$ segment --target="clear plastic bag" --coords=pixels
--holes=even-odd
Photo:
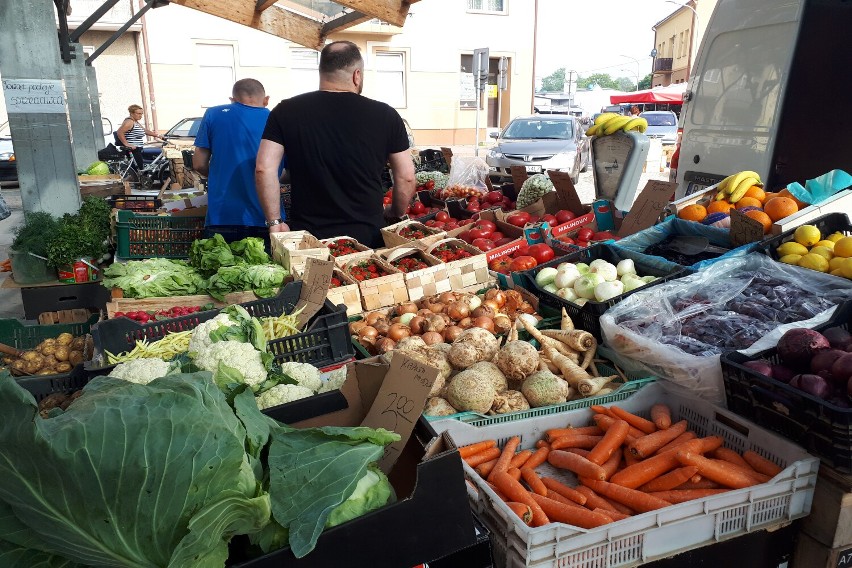
[[[489,167],[481,157],[471,157],[453,156],[449,177],[444,192],[449,197],[468,197],[478,193],[484,195],[488,190],[485,180],[488,175]]]
[[[736,350],[751,354],[773,347],[784,332],[795,327],[813,327],[828,320],[837,304],[852,297],[852,282],[842,279],[776,262],[764,255],[752,253],[745,256],[722,260],[698,273],[635,293],[606,312],[600,321],[606,345],[621,355],[639,361],[652,373],[675,382],[717,404],[724,404],[724,393],[719,356],[723,351]]]

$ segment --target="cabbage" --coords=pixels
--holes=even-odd
[[[392,486],[383,472],[372,465],[362,478],[358,481],[355,490],[349,498],[332,511],[326,522],[326,528],[333,527],[358,517],[370,511],[384,506],[395,497]]]
[[[86,171],[86,175],[109,175],[110,171],[108,166],[105,162],[101,161],[96,161],[89,165]]]

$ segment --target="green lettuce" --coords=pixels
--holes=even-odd
[[[225,294],[240,291],[252,291],[259,297],[271,297],[282,284],[288,273],[282,266],[273,264],[263,265],[240,265],[228,267],[221,267],[209,280],[207,286],[209,294],[223,302]]]
[[[395,498],[393,489],[384,473],[375,466],[370,466],[366,473],[357,483],[354,492],[342,503],[332,511],[326,522],[327,527],[333,527],[358,517],[370,511],[384,506]]]
[[[216,233],[212,238],[195,240],[192,244],[190,250],[189,261],[191,265],[203,273],[212,274],[216,272],[220,267],[227,266],[234,266],[238,262],[231,249],[221,234]]]
[[[106,287],[121,288],[124,292],[125,297],[132,298],[165,297],[203,293],[206,287],[206,282],[203,277],[184,261],[158,258],[153,258],[140,261],[131,261],[124,263],[115,263],[106,268],[103,273],[104,277],[103,282]]]
[[[246,263],[250,265],[270,264],[270,256],[266,253],[263,239],[255,237],[248,237],[241,240],[231,243],[230,247],[234,255],[242,259]]]

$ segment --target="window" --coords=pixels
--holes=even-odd
[[[684,40],[683,45],[683,51],[682,56],[687,56],[689,53],[689,47],[691,42],[690,37],[690,30],[688,27],[683,33]]]
[[[319,84],[319,73],[318,69],[319,59],[319,51],[301,48],[290,48],[290,78],[289,91],[292,96],[316,90]]]
[[[197,51],[199,71],[199,89],[201,108],[207,108],[228,103],[235,80],[235,62],[233,45],[223,44],[201,44],[197,45]]]
[[[467,0],[467,10],[470,11],[480,12],[497,13],[503,14],[507,13],[506,5],[508,0]]]
[[[375,93],[375,98],[397,108],[406,107],[405,61],[404,53],[398,52],[375,52],[375,89],[371,88],[371,92]]]

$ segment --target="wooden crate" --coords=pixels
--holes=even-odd
[[[386,247],[390,248],[413,243],[420,243],[420,248],[424,248],[440,240],[446,238],[446,233],[433,228],[428,227],[421,223],[410,220],[405,220],[381,229],[381,233]],[[400,230],[409,226],[413,226],[424,231],[427,236],[422,239],[413,239],[404,237],[398,234]]]
[[[472,253],[471,257],[446,263],[447,276],[450,284],[450,290],[456,291],[477,286],[483,287],[489,282],[493,281],[494,277],[489,273],[486,255],[482,251],[459,239],[444,239],[435,243],[426,249],[430,253],[436,247],[444,243],[457,245]]]
[[[325,244],[330,244],[336,241],[340,240],[349,239],[355,243],[354,249],[355,247],[359,252],[332,258],[337,266],[343,266],[348,262],[356,258],[366,258],[372,255],[374,251],[365,245],[362,244],[355,239],[347,236],[342,236],[326,239],[322,239],[321,242]]]
[[[406,286],[408,290],[410,300],[415,301],[425,297],[446,292],[451,290],[451,284],[449,278],[448,265],[433,256],[420,248],[407,246],[384,250],[380,256],[387,258],[389,262],[410,256],[415,256],[429,265],[427,268],[410,272],[404,274]]]
[[[378,263],[389,275],[369,280],[360,281],[358,284],[361,294],[362,305],[365,312],[409,301],[408,291],[405,282],[404,274],[379,257],[374,256],[369,259]],[[357,259],[350,262],[344,267],[344,271],[350,266],[366,259]]]
[[[113,299],[106,304],[107,314],[111,319],[116,312],[144,311],[149,312],[163,311],[176,306],[202,306],[212,303],[214,307],[219,308],[234,304],[257,300],[257,296],[252,292],[236,292],[226,295],[224,302],[217,300],[211,296],[205,294],[201,295],[194,295],[137,299],[131,298],[124,298],[120,296],[121,290],[113,289]]]
[[[844,547],[852,547],[852,476],[840,473],[823,465],[820,469],[813,499],[812,513],[802,521],[802,530],[823,545],[829,548]]]
[[[39,324],[44,325],[64,324],[73,323],[86,323],[93,313],[86,309],[71,309],[65,310],[46,312],[39,314],[38,318]]]
[[[848,545],[839,547],[828,547],[801,531],[797,537],[795,550],[791,567],[796,568],[839,568],[852,566],[852,546]]]
[[[318,239],[306,231],[292,231],[294,232],[274,233],[270,234],[273,261],[278,263],[291,272],[303,272],[308,258],[316,258],[322,260],[326,260],[330,258],[329,248]]]

